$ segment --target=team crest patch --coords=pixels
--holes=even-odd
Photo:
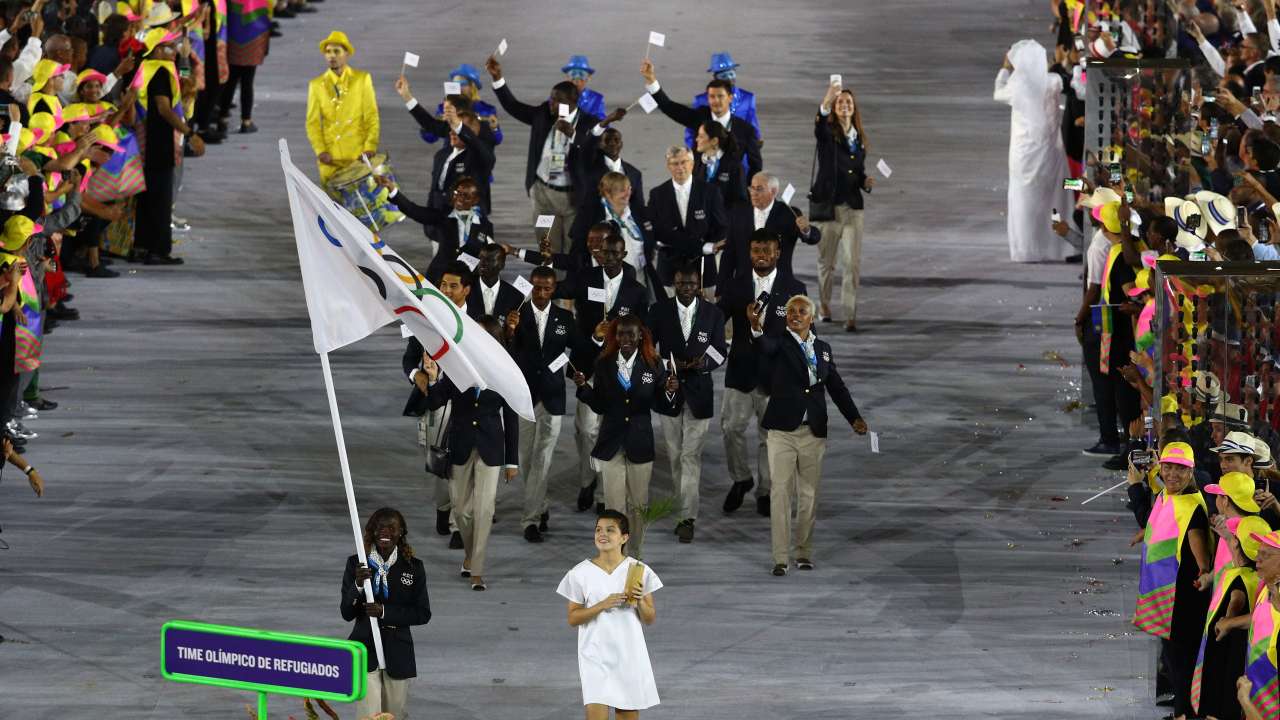
[[[785,317],[786,313],[786,309],[785,306],[780,305],[775,308],[775,314],[779,317]]]
[[[699,331],[697,335],[697,341],[701,343],[707,343],[709,339],[709,334],[705,331]]]
[[[619,307],[617,311],[618,316],[625,316],[631,314],[630,308],[623,306],[625,307]]]
[[[641,379],[642,383],[647,384],[652,384],[654,381],[654,377],[652,373],[648,372],[644,372]]]
[[[567,327],[563,325],[556,325],[554,332],[557,335],[562,336],[567,334]]]
[[[831,358],[829,353],[824,351],[822,355],[824,362],[828,362],[829,363]]]
[[[408,586],[412,585],[414,581],[414,578],[412,574],[406,574],[408,573],[400,575],[400,582],[405,585]]]
[[[729,180],[729,175],[726,171],[726,173],[721,173],[719,176],[719,181],[722,182],[728,182]]]
[[[694,218],[697,220],[706,220],[706,215],[705,211],[701,209],[697,209],[694,213]]]

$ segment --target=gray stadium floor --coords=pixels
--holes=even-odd
[[[195,228],[176,249],[188,262],[178,269],[120,265],[129,276],[109,281],[74,278],[83,319],[52,334],[42,380],[61,407],[35,421],[30,457],[47,478],[48,496],[37,501],[14,470],[0,484],[2,536],[12,547],[0,559],[0,716],[8,718],[224,718],[237,716],[249,695],[159,680],[157,642],[162,622],[179,618],[346,637],[337,609],[340,569],[353,547],[318,361],[313,353],[275,142],[286,136],[299,166],[312,170],[303,125],[306,80],[324,69],[314,44],[332,28],[344,29],[358,48],[353,64],[374,73],[381,98],[384,142],[407,189],[427,185],[431,155],[390,86],[406,49],[423,56],[411,78],[420,97],[433,97],[444,72],[462,59],[478,65],[504,35],[511,42],[504,69],[518,97],[542,97],[570,52],[587,52],[611,107],[642,93],[638,67],[648,29],[667,32],[668,48],[653,51],[665,88],[682,98],[702,87],[709,50],[729,49],[742,65],[740,82],[759,96],[766,166],[804,191],[812,151],[810,120],[830,72],[858,91],[873,152],[894,167],[868,200],[859,336],[824,328],[884,451],[873,457],[866,439],[838,432],[828,445],[814,572],[771,578],[767,521],[748,511],[727,518],[718,510],[727,486],[719,428],[714,424],[705,459],[703,507],[695,545],[679,546],[665,524],[651,533],[645,555],[666,583],[647,636],[663,704],[645,717],[756,718],[916,717],[1155,717],[1148,700],[1153,644],[1128,628],[1138,563],[1126,544],[1134,526],[1117,495],[1081,508],[1079,501],[1116,480],[1078,453],[1095,435],[1065,404],[1077,396],[1081,371],[1070,322],[1078,298],[1077,265],[1010,265],[1004,235],[1008,109],[991,101],[992,81],[1008,43],[1048,32],[1047,5],[1022,1],[736,2],[705,9],[667,0],[633,5],[497,1],[479,6],[328,0],[319,13],[288,21],[258,79],[257,136],[236,136],[190,166],[178,207]],[[332,358],[362,516],[385,504],[407,511],[413,543],[428,565],[434,620],[415,633],[420,674],[411,692],[417,718],[579,718],[575,639],[554,590],[564,571],[592,552],[589,516],[575,514],[571,422],[560,436],[549,541],[532,547],[519,536],[519,484],[500,489],[486,594],[474,594],[456,574],[461,556],[436,536],[412,422],[399,416],[405,393],[398,332],[391,327]],[[494,196],[500,239],[526,243],[529,209],[521,188],[527,129],[506,117]],[[664,179],[661,150],[679,135],[674,123],[637,111],[622,123],[629,158],[654,186]],[[425,263],[418,227],[405,224],[386,236],[407,257]],[[801,247],[795,265],[816,292],[815,248]],[[670,480],[660,457],[654,491],[668,493]],[[274,697],[275,716],[300,706]]]

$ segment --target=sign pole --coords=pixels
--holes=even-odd
[[[268,720],[267,701],[267,693],[261,691],[258,695],[258,720]]]
[[[335,393],[328,353],[320,355],[331,417],[338,450],[341,470],[358,559],[361,565],[367,565],[367,558],[353,490],[353,485]],[[370,617],[369,620],[379,669],[385,669],[385,665],[379,619]],[[374,599],[371,582],[367,579],[363,585],[366,602],[373,603]],[[265,694],[260,700],[260,709],[265,707]],[[262,717],[266,718],[264,709]]]

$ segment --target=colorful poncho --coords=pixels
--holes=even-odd
[[[1277,667],[1276,632],[1280,625],[1280,613],[1272,605],[1268,592],[1265,587],[1259,594],[1253,610],[1249,632],[1249,644],[1245,674],[1251,683],[1250,699],[1262,716],[1268,720],[1277,720],[1280,716],[1280,704],[1277,692]]]
[[[1133,620],[1134,625],[1145,632],[1166,639],[1170,638],[1178,571],[1183,541],[1196,508],[1207,511],[1203,496],[1198,492],[1169,496],[1163,491],[1157,496],[1144,533],[1137,604]]]

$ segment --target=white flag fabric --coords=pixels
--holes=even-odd
[[[323,354],[348,345],[397,320],[403,322],[458,388],[478,387],[498,392],[516,413],[532,422],[533,411],[530,393],[521,371],[499,342],[437,290],[434,286],[344,208],[330,198],[291,162],[285,140],[279,141],[306,300],[311,321],[315,351]]]

